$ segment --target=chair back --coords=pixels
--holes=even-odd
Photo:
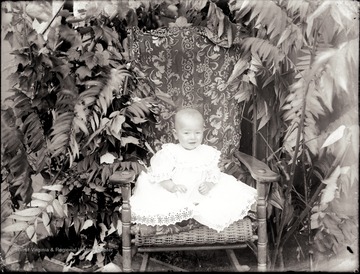
[[[187,107],[193,107],[199,110],[204,116],[205,124],[204,143],[215,147],[226,155],[239,148],[241,133],[240,129],[242,106],[233,97],[237,91],[237,87],[228,85],[228,80],[235,66],[241,55],[240,46],[224,47],[214,42],[209,35],[209,31],[204,27],[169,27],[148,31],[142,31],[137,28],[132,28],[129,32],[129,53],[132,60],[151,81],[156,90],[169,94],[177,107],[172,107],[166,103],[159,103],[160,115],[158,123],[150,129],[152,133],[149,142],[153,149],[157,152],[163,143],[174,142],[172,131],[174,114],[178,108]]]

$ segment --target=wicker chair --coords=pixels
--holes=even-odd
[[[121,185],[123,204],[121,209],[123,272],[132,272],[132,257],[137,252],[145,252],[140,270],[145,272],[149,252],[197,250],[208,250],[225,249],[232,264],[237,271],[246,270],[239,263],[233,250],[249,246],[257,256],[258,266],[258,271],[265,271],[267,258],[266,201],[266,194],[267,184],[278,180],[279,176],[275,173],[264,163],[250,156],[239,151],[241,106],[232,99],[234,90],[229,87],[222,89],[233,69],[241,53],[238,48],[226,48],[221,41],[202,28],[193,28],[166,28],[149,32],[143,32],[136,29],[129,30],[130,48],[129,53],[132,55],[134,62],[141,66],[142,71],[154,82],[155,89],[169,93],[176,104],[182,106],[200,106],[203,110],[207,131],[204,135],[208,137],[204,139],[205,143],[216,146],[225,155],[233,154],[240,162],[244,164],[255,181],[258,192],[256,230],[254,235],[252,220],[248,218],[235,222],[223,231],[219,233],[205,226],[197,227],[188,231],[164,235],[154,235],[144,236],[136,230],[131,222],[131,207],[129,200],[135,177],[134,171],[117,171],[110,178],[110,183]],[[162,115],[159,122],[161,126],[153,129],[153,139],[148,141],[156,148],[163,142],[172,142],[169,114],[174,113],[165,105],[160,105]],[[214,117],[221,117],[217,120],[218,124],[214,123]],[[215,98],[218,93],[222,96]],[[216,92],[211,94],[208,90]],[[212,131],[216,125],[216,131]]]

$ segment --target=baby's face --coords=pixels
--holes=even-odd
[[[191,117],[191,119],[185,119],[189,117],[185,117],[181,119],[179,119],[176,123],[174,133],[175,138],[179,141],[180,145],[189,150],[195,149],[197,147],[202,143],[203,137],[204,127],[203,120],[196,117]]]

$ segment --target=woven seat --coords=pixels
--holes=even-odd
[[[216,231],[205,226],[203,226],[194,229],[187,232],[183,232],[175,234],[168,235],[154,236],[143,236],[139,233],[135,234],[135,245],[139,247],[142,246],[165,246],[192,245],[215,244],[228,244],[232,243],[245,242],[249,241],[253,239],[252,224],[250,219],[246,218],[245,219],[235,222],[220,232],[216,232]]]

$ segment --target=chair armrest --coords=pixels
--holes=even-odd
[[[131,195],[131,183],[134,181],[135,177],[135,172],[132,170],[127,170],[123,171],[117,171],[112,174],[109,178],[109,182],[113,184],[119,185],[121,187],[121,191],[123,199],[123,201],[128,202]]]
[[[130,170],[126,170],[124,171],[117,171],[112,174],[109,179],[111,183],[118,184],[120,184],[120,186],[126,185],[130,185],[131,182],[135,179],[135,175],[134,171]]]
[[[277,173],[274,172],[263,162],[250,155],[248,155],[237,150],[234,154],[236,158],[244,164],[248,169],[251,175],[256,181],[264,183],[265,182],[272,182],[277,181],[281,178],[280,177]]]

